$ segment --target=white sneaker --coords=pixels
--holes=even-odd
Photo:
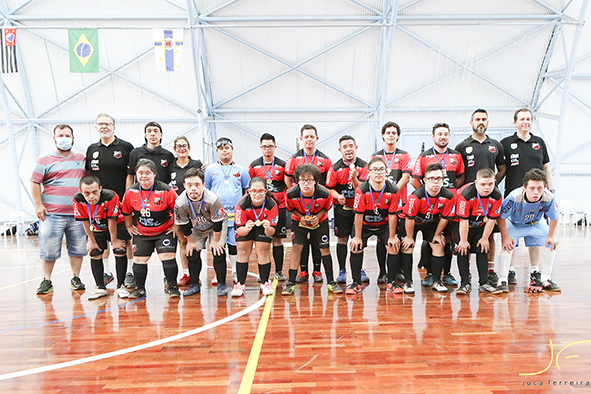
[[[232,274],[232,279],[234,284],[238,284],[237,276],[237,272],[234,271]]]
[[[211,281],[211,285],[215,287],[215,285],[216,287],[218,283],[217,280],[217,276],[214,275],[214,276]]]
[[[125,287],[123,286],[115,290],[115,292],[118,296],[120,298],[125,299],[123,298],[128,298],[129,294],[129,293]]]
[[[267,296],[275,294],[274,293],[274,291],[270,282],[268,281],[265,283],[260,285],[261,290],[263,294],[263,295]]]
[[[234,297],[238,297],[243,296],[245,288],[245,285],[241,285],[240,283],[237,283],[231,292],[231,296]]]
[[[89,300],[94,300],[108,295],[108,293],[106,289],[95,288],[91,294],[88,297]]]
[[[432,286],[432,289],[437,291],[440,292],[447,292],[448,290],[448,288],[440,281],[435,281]]]
[[[403,285],[403,289],[404,293],[409,294],[414,294],[415,292],[415,290],[412,283],[406,283]]]

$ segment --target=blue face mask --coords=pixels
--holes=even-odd
[[[55,139],[55,143],[57,148],[64,151],[68,151],[71,150],[73,144],[73,140],[71,138],[67,137],[58,137],[56,138]]]

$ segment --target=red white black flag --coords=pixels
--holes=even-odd
[[[1,51],[2,73],[13,73],[18,72],[17,66],[16,53],[16,29],[2,29],[2,45],[0,45]]]

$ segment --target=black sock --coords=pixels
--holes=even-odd
[[[320,249],[315,245],[311,247],[314,270],[314,271],[321,272],[322,256],[320,252]]]
[[[376,255],[378,260],[379,270],[379,276],[386,274],[386,266],[387,252],[385,244],[384,244],[378,240],[376,247]]]
[[[388,282],[392,282],[395,281],[397,273],[400,272],[400,265],[401,265],[399,253],[395,255],[389,254],[387,256],[387,270]]]
[[[451,243],[446,243],[444,247],[444,274],[446,274],[450,273],[452,261],[453,254],[452,252]]]
[[[355,283],[361,284],[361,273],[363,257],[363,252],[359,253],[351,253],[350,261],[352,278]]]
[[[115,256],[116,266],[117,284],[117,288],[118,288],[124,285],[125,278],[127,270],[127,257],[125,256]]]
[[[479,284],[482,285],[488,283],[488,261],[487,254],[477,253],[476,255],[476,259],[477,267],[479,275]]]
[[[259,274],[261,279],[261,283],[266,283],[269,279],[271,266],[270,263],[269,264],[265,264],[263,265],[259,264]]]
[[[405,277],[405,282],[408,283],[412,283],[412,254],[399,253],[399,257],[401,260],[401,264],[403,273]]]
[[[237,279],[240,284],[244,285],[247,276],[248,268],[248,262],[237,262],[236,265]]]
[[[102,289],[106,289],[106,287],[104,283],[104,268],[102,259],[91,259],[91,270],[95,281],[96,287]]]
[[[289,278],[289,282],[291,283],[295,283],[296,278],[297,274],[298,271],[293,269],[289,269],[288,274]]]
[[[225,252],[218,256],[214,256],[213,259],[214,271],[215,269],[218,284],[222,283],[225,284],[226,282],[226,256]]]
[[[467,255],[458,255],[457,257],[458,267],[460,275],[461,280],[460,281],[461,285],[465,285],[470,283],[469,277],[470,273],[469,262],[470,254],[465,254]]]
[[[169,287],[177,287],[178,266],[175,258],[172,259],[164,260],[163,259],[162,263],[165,276]]]
[[[148,269],[147,264],[140,264],[134,263],[133,266],[133,271],[136,284],[137,288],[141,290],[145,290],[145,285]]]
[[[322,256],[322,262],[324,267],[327,280],[327,283],[330,283],[334,281],[333,264],[332,258],[331,254],[327,254],[329,255]]]
[[[343,244],[337,243],[336,248],[337,258],[339,266],[339,270],[345,270],[346,268],[346,262],[348,251],[348,249],[347,244]]]
[[[434,278],[434,282],[441,281],[441,277],[444,266],[444,258],[443,256],[439,257],[433,256],[431,257],[432,273]]]
[[[273,246],[272,250],[273,256],[273,258],[275,262],[275,272],[277,273],[282,272],[284,260],[284,248],[283,244],[278,246]]]
[[[300,271],[303,272],[308,273],[308,264],[310,249],[310,245],[309,240],[306,240],[301,253],[300,262]]]
[[[190,280],[190,284],[199,283],[199,279],[202,268],[202,262],[200,252],[194,249],[192,256],[187,256]]]

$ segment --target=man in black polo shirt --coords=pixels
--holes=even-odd
[[[91,174],[97,177],[104,188],[115,191],[118,195],[121,202],[126,190],[127,167],[131,152],[134,148],[132,144],[115,136],[115,131],[116,127],[114,118],[107,114],[101,113],[97,115],[95,129],[98,133],[100,138],[99,142],[91,144],[87,149],[85,169]],[[130,287],[133,285],[132,262],[131,249],[128,254],[128,264],[125,285]],[[104,271],[105,283],[109,282],[113,280],[113,275],[108,273],[108,249],[103,258],[105,264]]]
[[[455,149],[461,154],[463,160],[465,172],[465,184],[471,183],[475,181],[477,172],[483,168],[497,169],[496,178],[497,186],[503,178],[507,167],[505,163],[504,149],[500,142],[486,135],[488,124],[488,115],[486,109],[476,109],[472,114],[470,123],[473,130],[473,134],[458,144]],[[494,232],[498,232],[498,228],[495,225],[495,230],[490,234],[489,241],[490,247],[487,254],[488,264],[488,277],[492,286],[496,286],[498,281],[498,277],[495,272],[495,251]]]
[[[142,147],[136,148],[131,152],[127,170],[127,179],[126,184],[127,188],[133,184],[135,171],[135,167],[139,159],[144,158],[149,159],[155,163],[157,171],[156,180],[169,184],[171,180],[170,174],[169,165],[173,163],[175,159],[172,153],[161,146],[162,138],[162,127],[156,122],[148,122],[145,127],[145,143]]]

